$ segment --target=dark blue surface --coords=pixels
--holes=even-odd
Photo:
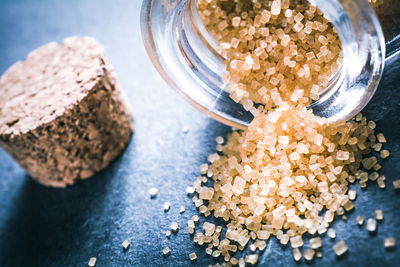
[[[89,35],[98,39],[105,47],[107,55],[115,68],[120,85],[125,89],[132,107],[136,131],[129,146],[122,157],[93,178],[63,190],[42,187],[26,176],[24,171],[0,148],[0,266],[85,266],[92,255],[98,258],[97,266],[183,266],[190,265],[188,254],[195,251],[199,258],[195,264],[201,266],[217,263],[204,253],[204,249],[195,246],[187,232],[187,220],[197,211],[184,191],[198,175],[198,165],[205,162],[209,154],[214,152],[215,136],[226,134],[231,129],[216,122],[194,109],[164,83],[151,64],[142,45],[139,26],[140,1],[65,0],[0,0],[0,74],[16,61],[23,59],[30,50],[50,41],[59,40],[71,35]],[[355,184],[358,194],[355,210],[349,213],[347,222],[337,220],[333,226],[337,232],[337,240],[345,240],[349,246],[349,254],[338,260],[330,247],[335,243],[325,235],[323,239],[323,258],[314,260],[312,264],[324,266],[400,266],[400,248],[387,253],[383,246],[383,237],[394,236],[400,244],[400,194],[394,191],[391,182],[400,178],[400,123],[398,117],[400,113],[400,62],[388,65],[382,83],[375,96],[364,112],[371,119],[376,120],[378,131],[384,132],[389,142],[386,146],[392,153],[391,157],[383,162],[383,172],[387,179],[387,190],[380,190],[375,183],[363,191]],[[272,266],[297,265],[292,259],[290,247],[282,247],[273,238],[264,253],[260,255],[261,263]],[[377,236],[370,236],[366,230],[357,226],[355,219],[358,214],[368,218],[373,216],[373,211],[378,208],[383,209],[385,218],[383,223],[379,223]],[[178,221],[181,230],[169,240],[164,235],[171,221]],[[167,245],[172,249],[171,257],[164,259],[160,251]],[[150,199],[148,191],[152,186],[160,189],[156,199]],[[131,243],[130,249],[124,253],[120,243],[128,238]],[[168,214],[162,211],[164,201],[170,201],[172,206]],[[186,206],[186,213],[179,215],[179,205]],[[182,131],[182,127],[188,125],[189,131],[186,135]]]

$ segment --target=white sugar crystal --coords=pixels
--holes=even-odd
[[[179,229],[178,223],[176,222],[172,222],[170,225],[170,227],[173,233],[177,233]]]
[[[299,249],[300,248],[294,248],[292,251],[293,257],[295,261],[299,261],[302,257],[302,255]]]
[[[195,190],[195,188],[190,186],[186,188],[186,191],[187,195],[191,196],[192,195],[194,194]]]
[[[316,238],[311,238],[310,241],[310,246],[312,249],[316,249],[321,247],[322,246],[322,242],[320,237],[314,237]]]
[[[151,198],[155,198],[157,196],[158,190],[159,189],[152,187],[154,188],[150,188],[149,191],[149,193],[151,197]]]
[[[350,200],[355,200],[357,195],[356,190],[352,189],[348,191],[348,195]]]
[[[348,251],[348,247],[346,243],[344,243],[346,242],[342,240],[340,241],[333,246],[333,250],[334,250],[337,256],[341,256],[342,255]]]
[[[126,240],[122,242],[122,246],[124,250],[127,250],[130,246],[130,242],[127,240]]]
[[[312,249],[309,249],[305,251],[304,254],[304,258],[308,261],[312,261],[314,257],[315,253],[316,252]]]
[[[224,142],[224,138],[222,136],[218,136],[216,139],[217,144],[222,145]]]
[[[89,259],[88,266],[92,267],[96,265],[96,261],[97,261],[96,257],[92,257]]]
[[[327,233],[328,236],[332,239],[336,238],[336,231],[332,228],[330,228]]]
[[[170,211],[169,210],[171,206],[170,201],[169,203],[168,201],[164,203],[163,208],[164,212]]]
[[[375,232],[377,227],[377,223],[375,219],[371,218],[370,217],[367,221],[366,225],[366,229],[370,232]]]
[[[164,257],[166,257],[170,255],[171,251],[169,247],[165,247],[162,252]]]
[[[184,206],[180,206],[179,212],[181,213],[181,214],[185,212],[185,207]]]

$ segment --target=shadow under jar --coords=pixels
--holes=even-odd
[[[218,43],[207,30],[198,12],[195,0],[144,0],[141,13],[141,26],[143,39],[147,51],[154,65],[166,82],[194,106],[211,117],[223,123],[243,130],[250,123],[253,118],[252,114],[244,110],[242,106],[231,99],[222,78],[224,67],[223,58],[218,52]],[[334,26],[338,34],[342,45],[343,63],[338,72],[334,75],[318,100],[310,105],[316,115],[326,117],[332,121],[342,119],[346,120],[352,118],[366,106],[375,92],[382,74],[385,60],[385,55],[392,56],[399,51],[400,24],[396,23],[400,18],[400,9],[397,0],[371,0],[372,4],[365,0],[310,0],[310,3],[317,6]],[[385,2],[389,2],[394,7],[387,11]],[[375,7],[379,15],[379,20],[371,5]],[[385,45],[385,36],[387,41]]]

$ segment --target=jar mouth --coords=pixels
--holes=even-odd
[[[253,118],[250,112],[245,111],[241,104],[234,102],[225,89],[227,85],[222,82],[222,76],[224,67],[223,58],[218,52],[218,43],[208,31],[199,14],[194,0],[159,1],[155,0],[144,0],[141,15],[141,26],[143,39],[148,53],[155,67],[167,83],[185,97],[191,104],[211,117],[225,124],[242,129],[246,128]],[[332,78],[319,99],[310,105],[316,115],[326,117],[332,121],[343,119],[347,120],[353,117],[362,110],[372,97],[377,87],[383,71],[385,52],[385,44],[382,30],[374,12],[366,0],[344,0],[340,1],[332,0],[310,0],[311,4],[316,5],[333,25],[336,29],[342,44],[343,64]]]

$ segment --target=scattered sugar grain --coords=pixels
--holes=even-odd
[[[224,142],[224,138],[222,136],[218,136],[217,138],[216,136],[216,143],[220,145],[222,145]]]
[[[390,249],[394,248],[396,245],[396,241],[394,237],[387,237],[389,238],[385,238],[384,241],[384,247],[389,250]]]
[[[189,254],[189,258],[191,261],[195,261],[197,258],[197,256],[195,252]]]
[[[382,221],[384,219],[383,212],[383,211],[379,209],[380,210],[375,210],[374,213],[375,219],[378,221]]]
[[[311,249],[317,249],[321,247],[322,246],[322,242],[320,237],[314,237],[316,238],[311,238],[310,241],[310,245]]]
[[[386,185],[385,180],[386,180],[385,176],[381,176],[381,177],[377,179],[377,183],[379,188],[384,189],[386,188]]]
[[[336,233],[335,229],[331,228],[327,231],[327,235],[332,239],[335,239],[336,237]]]
[[[375,219],[371,218],[370,217],[367,221],[366,226],[367,231],[371,232],[372,233],[376,231],[377,227],[377,223]]]
[[[168,257],[171,253],[171,249],[169,247],[165,247],[162,251],[164,257]]]
[[[169,238],[171,237],[171,231],[169,230],[168,229],[165,233],[166,237]]]
[[[300,248],[294,248],[292,251],[293,257],[295,261],[300,261],[302,257],[302,254],[300,250],[298,249]]]
[[[176,234],[178,232],[179,228],[179,226],[177,222],[171,222],[170,227],[173,233]]]
[[[181,213],[181,214],[185,212],[185,207],[184,206],[180,206],[179,212]]]
[[[158,189],[154,187],[149,189],[149,193],[151,197],[151,198],[155,198],[156,197],[158,193]]]
[[[348,247],[346,243],[344,243],[346,242],[342,240],[340,241],[333,246],[333,249],[337,256],[340,256],[344,254],[348,251]]]
[[[258,261],[258,255],[256,254],[249,254],[251,255],[247,255],[245,258],[245,262],[251,265],[256,265]]]
[[[89,259],[88,266],[93,267],[95,266],[97,261],[96,257],[92,257]]]
[[[190,186],[186,188],[186,193],[188,196],[192,196],[195,192],[195,188]]]
[[[169,201],[168,201],[164,203],[163,208],[164,212],[168,212],[170,209],[171,205]]]
[[[396,180],[394,180],[393,183],[393,188],[396,190],[400,189],[400,179]]]
[[[378,133],[376,137],[377,137],[378,141],[381,143],[386,143],[387,141],[384,135],[382,134],[384,133]]]
[[[356,190],[352,189],[348,191],[348,195],[350,200],[355,200],[357,196],[357,194]]]
[[[127,250],[130,246],[130,242],[128,240],[124,240],[122,243],[122,246],[124,250]]]
[[[304,253],[304,257],[307,261],[311,261],[314,259],[315,251],[313,249],[309,249],[305,251]]]
[[[363,217],[359,215],[359,216],[356,217],[357,224],[360,226],[362,226],[364,223],[364,218]]]
[[[199,224],[198,223],[200,219],[198,215],[193,215],[191,219],[195,224]]]
[[[380,157],[383,159],[385,159],[390,156],[390,154],[389,150],[381,150],[380,153]]]

